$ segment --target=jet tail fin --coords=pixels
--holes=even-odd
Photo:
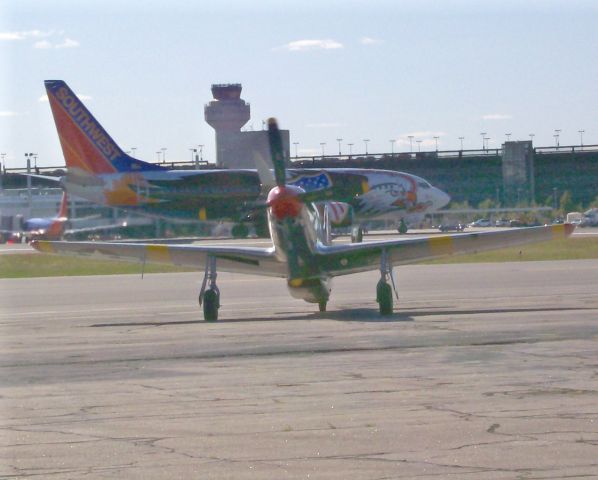
[[[58,218],[67,218],[68,214],[68,196],[66,191],[64,191],[62,197],[58,214]]]
[[[160,166],[135,159],[124,152],[109,135],[64,81],[60,80],[45,80],[45,85],[59,137],[67,167],[70,169],[82,171],[93,175],[97,174],[154,170],[163,170]]]

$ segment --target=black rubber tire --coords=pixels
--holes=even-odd
[[[356,229],[352,229],[351,234],[351,242],[354,243],[362,243],[364,233],[362,228],[358,228]]]
[[[393,305],[392,290],[391,286],[387,283],[382,280],[378,282],[376,290],[376,299],[379,305],[379,311],[381,315],[391,315],[393,312]]]
[[[218,319],[219,299],[219,295],[217,291],[213,289],[210,289],[204,292],[203,305],[204,320],[207,322],[216,322]]]

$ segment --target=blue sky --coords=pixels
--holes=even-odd
[[[463,135],[465,148],[481,148],[481,132],[487,132],[490,147],[498,147],[511,132],[511,139],[528,139],[533,132],[535,146],[554,145],[554,129],[561,129],[560,145],[579,144],[579,130],[584,128],[584,144],[598,144],[598,61],[598,2],[589,0],[535,1],[396,0],[392,1],[173,1],[56,1],[0,0],[0,152],[5,153],[7,167],[24,166],[24,152],[37,152],[39,165],[64,165],[48,103],[43,101],[43,79],[63,79],[78,93],[105,128],[125,150],[136,147],[136,157],[155,161],[156,151],[165,146],[167,160],[189,160],[189,148],[204,143],[204,158],[214,160],[214,132],[203,120],[203,105],[211,100],[211,83],[242,82],[244,99],[251,103],[252,118],[245,128],[261,129],[263,119],[276,115],[282,128],[291,129],[291,142],[298,142],[299,154],[319,154],[324,141],[326,154],[338,153],[338,138],[342,138],[342,151],[364,152],[363,139],[369,139],[369,152],[390,151],[392,138],[395,151],[409,151],[408,134],[422,141],[422,149],[433,149],[436,135],[440,149],[457,149]]]

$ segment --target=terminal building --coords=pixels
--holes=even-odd
[[[209,104],[205,105],[204,112],[206,122],[213,127],[216,133],[216,167],[221,168],[255,168],[254,156],[259,155],[266,159],[270,156],[267,131],[241,131],[241,128],[250,120],[250,104],[241,99],[242,84],[213,84],[211,88],[213,99]],[[290,136],[288,130],[281,130],[284,151],[287,164],[290,159]]]

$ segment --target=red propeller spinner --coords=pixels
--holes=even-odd
[[[276,219],[280,221],[288,217],[294,218],[298,216],[301,210],[303,203],[300,197],[300,195],[305,192],[299,187],[291,185],[275,186],[268,194],[267,203]]]

